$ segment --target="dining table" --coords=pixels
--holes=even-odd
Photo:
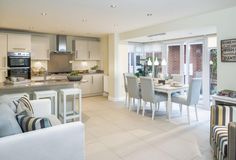
[[[167,117],[170,121],[172,113],[172,100],[171,100],[173,92],[174,93],[181,92],[182,94],[182,92],[187,90],[189,86],[187,85],[180,85],[176,86],[169,84],[161,85],[163,84],[154,83],[154,90],[158,92],[165,93],[167,94]]]

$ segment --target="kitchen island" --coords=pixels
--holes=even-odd
[[[32,95],[34,91],[53,90],[59,91],[60,89],[67,88],[73,88],[75,87],[80,88],[80,85],[83,83],[87,83],[87,80],[75,81],[69,81],[65,79],[61,79],[59,80],[55,80],[37,81],[32,81],[25,83],[13,85],[13,84],[0,83],[0,95],[6,94],[19,93],[23,93],[21,92],[27,93],[30,95]]]

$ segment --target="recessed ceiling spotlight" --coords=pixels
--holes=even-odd
[[[115,4],[112,4],[111,3],[110,8],[116,8],[119,7]]]
[[[42,12],[41,14],[42,16],[46,16],[48,14],[46,12]]]
[[[87,20],[88,19],[84,18],[83,17],[82,22],[87,22]]]
[[[29,30],[33,30],[35,28],[33,26],[29,26]]]
[[[152,13],[147,13],[148,18],[149,17],[152,16]]]

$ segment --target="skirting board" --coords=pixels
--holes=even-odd
[[[124,101],[125,99],[125,97],[119,97],[115,98],[115,97],[108,96],[108,100],[111,101]]]

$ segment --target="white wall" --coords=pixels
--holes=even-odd
[[[109,72],[109,95],[108,99],[114,101],[119,101],[124,99],[124,92],[123,73],[128,71],[128,43],[124,42],[125,43],[120,42],[118,33],[113,33],[115,34],[110,34],[108,39],[109,47]]]
[[[189,29],[193,29],[212,26],[217,28],[218,46],[218,88],[219,90],[224,89],[231,89],[236,90],[236,85],[235,81],[236,77],[236,63],[225,63],[221,62],[220,43],[221,40],[226,39],[236,38],[236,7],[232,7],[234,8],[230,8],[222,10],[196,16],[186,18],[156,25],[135,30],[129,32],[121,33],[120,36],[120,40],[125,40],[133,38],[145,36],[147,35],[173,31]]]

